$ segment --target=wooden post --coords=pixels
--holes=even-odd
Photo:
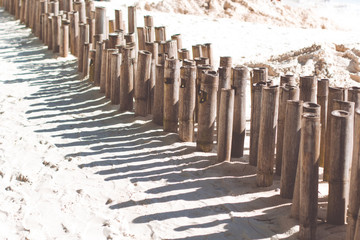
[[[171,39],[176,41],[177,43],[177,49],[179,50],[183,48],[182,45],[182,39],[181,34],[176,34],[174,35],[173,36],[172,34]]]
[[[134,6],[129,6],[128,9],[128,32],[131,33],[135,33],[137,28],[136,13],[136,7]]]
[[[301,77],[300,78],[299,86],[300,90],[300,100],[304,101],[305,102],[311,102],[316,103],[317,101],[317,81],[315,77],[313,76],[303,76]]]
[[[177,49],[177,42],[174,40],[168,40],[170,41],[166,41],[165,48],[165,52],[168,56],[168,58],[172,58],[176,59],[178,58]]]
[[[95,69],[95,65],[96,51],[95,49],[91,49],[89,52],[90,57],[89,70],[89,80],[90,82],[94,82]]]
[[[106,23],[107,25],[106,18],[106,8],[104,7],[97,6],[95,9],[95,34],[102,34],[104,39],[107,39],[107,36],[105,36],[106,32]]]
[[[179,98],[180,80],[180,61],[176,59],[170,59],[166,58],[164,66],[164,103],[163,130],[166,132],[172,132],[176,133],[178,125],[178,102]]]
[[[109,19],[108,22],[108,34],[116,32],[115,31],[115,21],[111,19]]]
[[[326,134],[327,122],[328,99],[329,90],[329,80],[327,79],[322,79],[318,81],[317,100],[318,103],[321,107],[321,113],[320,117],[321,121],[321,133],[320,160],[319,165],[320,167],[324,167],[325,149]]]
[[[360,219],[359,211],[360,203],[360,111],[358,108],[355,112],[354,125],[354,136],[352,161],[351,165],[350,188],[351,190],[349,194],[349,205],[347,213],[347,221],[346,240],[352,240],[359,239],[360,235]],[[356,239],[355,235],[355,230],[358,229],[358,235]],[[357,223],[359,227],[356,226]],[[350,99],[350,93],[349,96]]]
[[[279,86],[271,86],[269,87],[264,87],[263,90],[261,104],[262,105],[260,117],[260,126],[258,148],[257,176],[257,186],[261,187],[265,187],[273,185],[273,168],[275,148],[275,141],[277,125],[278,112],[278,108]]]
[[[321,132],[320,115],[309,113],[304,113],[302,119],[300,149],[300,165],[302,170],[300,174],[300,210],[299,217],[300,227],[299,236],[300,240],[315,240],[316,238],[318,199],[318,174],[320,150],[320,138]]]
[[[268,80],[268,69],[263,67],[259,68],[254,68],[252,72],[251,80],[251,84],[254,84],[260,82],[265,82],[265,84]]]
[[[80,12],[79,13],[79,24],[86,24],[86,11],[85,2],[81,1],[76,1],[73,3],[74,11]]]
[[[226,67],[231,68],[232,66],[232,57],[228,56],[221,56],[220,59],[220,67]]]
[[[48,10],[47,9],[47,1],[40,1],[40,16],[38,24],[40,24],[39,27],[38,32],[39,30],[39,39],[42,40],[43,38],[43,18],[44,14],[46,14]],[[26,1],[21,1],[24,2]],[[22,9],[21,11],[23,11]]]
[[[121,112],[126,111],[132,111],[133,107],[133,99],[134,73],[133,75],[134,69],[134,64],[132,56],[132,51],[134,47],[128,46],[124,48],[123,47],[122,56],[123,61],[121,65],[120,86],[120,110]]]
[[[120,100],[120,81],[121,61],[121,57],[122,57],[121,53],[113,53],[110,58],[111,70],[111,95],[110,93],[111,104],[115,104],[115,105],[119,104]]]
[[[233,118],[233,134],[232,141],[231,156],[238,158],[243,156],[244,147],[246,131],[246,88],[247,84],[250,79],[250,74],[248,68],[244,67],[234,67],[233,70],[233,82],[232,87],[235,91],[235,100]]]
[[[54,14],[54,16],[58,16],[59,14],[59,2],[57,1],[50,1],[49,4],[50,4],[49,7],[49,12]]]
[[[52,50],[53,44],[53,37],[52,24],[52,20],[53,14],[49,15],[49,16],[47,20],[47,42],[48,50]]]
[[[346,213],[346,209],[348,204],[349,184],[349,171],[352,157],[353,137],[353,131],[352,120],[353,116],[351,113],[341,110],[334,110],[331,114],[331,133],[329,176],[329,190],[327,214],[327,222],[331,224],[342,225],[345,223]]]
[[[200,58],[195,58],[194,60],[197,66],[198,65],[209,65],[209,59],[204,57],[198,57]]]
[[[289,86],[285,84],[283,84],[280,88],[279,101],[278,122],[277,134],[276,155],[276,174],[280,176],[281,175],[282,163],[283,146],[284,142],[283,143],[284,135],[284,129],[286,113],[286,109],[287,101],[290,100],[299,100],[299,88],[296,86]]]
[[[152,114],[153,107],[154,101],[154,93],[156,78],[156,66],[158,63],[158,43],[152,42],[146,42],[145,45],[145,50],[146,50],[152,54],[151,65],[151,69],[149,82],[148,101],[148,114]]]
[[[25,0],[21,0],[21,4],[20,17],[20,23],[25,23],[25,19],[26,7],[27,1]],[[47,4],[44,0],[42,4],[46,6],[46,10],[47,8]]]
[[[89,26],[89,42],[92,46],[94,48],[96,47],[95,44],[93,44],[95,33],[95,19],[89,18],[87,18],[87,23]],[[101,36],[102,38],[102,35]]]
[[[73,0],[64,0],[64,10],[67,12],[72,12],[73,10]]]
[[[125,37],[126,44],[132,43],[135,42],[136,38],[135,37],[135,33],[131,33],[127,34],[123,37]]]
[[[235,91],[238,90],[230,89],[221,89],[220,111],[218,135],[218,140],[217,159],[219,163],[225,161],[229,162],[231,159],[232,148],[237,146],[233,144],[232,135],[233,137],[233,125],[235,121],[234,116],[234,112],[236,112],[237,107],[234,108]]]
[[[341,100],[346,101],[347,89],[343,88],[333,87],[329,87],[328,92],[329,90],[328,99],[327,120],[326,128],[326,133],[325,140],[326,138],[325,145],[325,149],[324,168],[323,180],[328,182],[329,178],[329,163],[330,153],[331,133],[331,124],[330,126],[331,120],[331,114],[333,110],[335,110],[333,107],[333,101],[336,100]]]
[[[213,48],[211,43],[205,43],[203,46],[205,47],[206,55],[206,56],[209,60],[209,64],[213,67],[214,65],[213,52]]]
[[[284,76],[280,76],[280,87],[284,86],[282,85],[292,86],[296,86],[297,84],[295,78],[295,76],[293,75],[286,75]]]
[[[297,170],[299,151],[301,131],[301,118],[303,110],[302,109],[303,102],[298,100],[288,100],[286,106],[284,130],[283,140],[282,157],[282,172],[280,182],[280,197],[289,199],[293,198],[294,189]]]
[[[52,49],[54,53],[59,53],[60,45],[60,38],[61,20],[61,16],[53,16],[52,19],[52,36],[53,34],[52,43]]]
[[[192,51],[193,59],[202,57],[202,45],[200,44],[196,44],[198,45],[193,45],[192,47]]]
[[[104,40],[103,45],[103,49],[101,57],[101,61],[100,76],[100,93],[105,93],[106,89],[106,85],[107,71],[107,63],[108,49],[106,48],[106,44]]]
[[[263,82],[259,82],[254,84],[253,85],[252,89],[251,108],[251,114],[250,135],[250,145],[249,164],[253,166],[257,166],[258,152],[259,130],[260,132],[260,120],[262,104],[261,105],[262,94],[262,90],[266,85],[267,84]]]
[[[94,1],[90,0],[86,0],[88,1],[85,1],[86,12],[86,16],[87,18],[91,18],[91,12],[95,11],[95,6]]]
[[[110,98],[112,89],[111,91],[112,86],[111,82],[112,74],[111,55],[116,53],[119,51],[116,49],[107,49],[106,63],[106,67],[105,72],[106,70],[105,87],[105,96],[106,98]]]
[[[89,75],[90,65],[89,67],[90,61],[89,57],[91,48],[89,47],[91,46],[89,42],[85,42],[83,45],[83,66],[82,68],[83,78],[85,78]]]
[[[117,31],[121,30],[123,31],[126,29],[123,29],[123,21],[122,12],[121,10],[117,10],[116,8],[115,13],[115,30]]]
[[[145,50],[145,35],[144,28],[142,27],[137,27],[137,31],[138,43],[138,49],[141,50]]]
[[[70,15],[70,46],[71,52],[74,56],[78,56],[78,50],[79,32],[79,13],[77,12],[72,12]]]
[[[321,112],[321,106],[318,104],[311,102],[304,102],[303,105],[303,112],[306,113],[312,113],[316,114],[320,116]]]
[[[148,98],[148,94],[149,82],[151,70],[151,61],[152,55],[150,52],[141,50],[138,53],[138,61],[137,72],[135,82],[135,116],[146,116],[147,114]]]
[[[229,89],[231,88],[232,80],[231,78],[232,74],[232,68],[226,67],[220,67],[218,68],[219,78],[219,89],[225,88],[223,89]],[[217,121],[216,119],[217,125],[219,124],[219,120],[220,100],[221,91],[218,91],[217,98]]]
[[[189,66],[182,66],[180,70],[180,76],[181,80],[179,94],[179,140],[186,142],[194,142],[194,120],[196,97],[196,67],[192,65]]]
[[[40,25],[40,15],[41,17],[40,10],[41,12],[40,5],[40,0],[35,0],[35,9],[34,15],[35,13],[34,20],[33,32],[36,37],[40,37],[40,33],[39,32],[40,28],[39,23]],[[19,4],[19,0],[15,0],[14,4],[17,4],[16,9],[18,9]],[[16,14],[18,14],[18,10],[16,10]],[[18,19],[18,18],[15,14],[15,18]]]
[[[148,16],[144,16],[144,28],[145,38],[145,42],[154,42],[155,40],[155,34],[153,18],[154,17],[150,16],[146,15]]]
[[[60,46],[60,56],[62,57],[66,57],[68,56],[69,48],[69,28],[70,22],[67,20],[63,20],[62,23],[61,29]]]
[[[114,49],[116,48],[116,46],[124,44],[123,43],[122,38],[120,34],[118,33],[110,33],[109,36],[109,48]]]
[[[103,41],[100,41],[96,42],[96,50],[94,72],[94,85],[96,86],[100,86],[101,73],[102,63],[102,55],[104,54],[105,50],[105,45]]]
[[[180,60],[188,60],[190,58],[190,54],[188,49],[183,49],[185,48],[178,50],[178,56]]]
[[[154,93],[154,105],[152,115],[153,113],[153,122],[158,125],[162,126],[163,125],[164,111],[164,107],[163,109],[164,103],[164,65],[160,64],[156,65],[156,79]]]
[[[83,70],[83,52],[84,48],[83,46],[85,42],[89,42],[89,26],[90,25],[81,23],[80,25],[80,29],[78,47],[78,72],[82,72]]]
[[[166,41],[166,30],[165,26],[161,26],[159,27],[155,27],[155,41],[159,42]]]
[[[360,108],[360,87],[350,87],[348,91],[348,101],[354,102],[355,104],[355,109],[356,109]]]
[[[217,96],[219,77],[217,72],[211,71],[203,72],[201,81],[200,86],[198,102],[199,111],[198,114],[198,134],[196,144],[196,148],[201,151],[206,152],[212,151],[213,145],[213,138],[215,125],[216,115],[216,110]]]
[[[197,65],[196,82],[196,87],[197,99],[195,109],[195,120],[196,124],[198,122],[199,108],[199,101],[200,95],[198,94],[200,90],[201,81],[202,77],[204,71],[206,71],[210,70],[211,66],[209,65]]]

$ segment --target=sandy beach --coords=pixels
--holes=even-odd
[[[177,134],[163,132],[162,128],[152,123],[151,117],[135,117],[133,112],[120,113],[117,105],[113,105],[86,79],[81,79],[77,71],[77,62],[75,57],[62,58],[54,54],[21,23],[0,7],[0,223],[0,239],[88,239],[185,240],[296,239],[299,228],[298,221],[290,217],[291,200],[283,199],[279,196],[280,177],[276,176],[272,187],[262,188],[256,186],[256,168],[248,165],[249,143],[250,95],[247,102],[247,133],[244,158],[233,158],[231,163],[216,163],[216,148],[210,154],[195,151],[195,143],[180,143]],[[138,22],[142,24],[144,15],[153,15],[156,26],[165,25],[169,36],[181,32],[184,47],[191,49],[191,45],[210,42],[214,45],[214,56],[218,67],[219,56],[232,56],[234,65],[245,65],[249,67],[268,66],[270,77],[277,83],[280,75],[292,73],[297,76],[315,74],[320,78],[329,78],[333,86],[360,86],[360,70],[359,63],[360,51],[359,28],[349,28],[335,19],[325,21],[322,16],[311,21],[316,25],[303,27],[301,22],[282,24],[285,20],[254,19],[250,21],[230,16],[223,18],[215,7],[213,13],[182,14],[168,1],[139,1]],[[322,240],[345,239],[345,226],[335,226],[326,223],[327,184],[321,181],[319,191],[319,209],[317,239]],[[114,18],[113,9],[122,9],[127,20],[127,6],[135,1],[96,2],[107,7],[109,17]],[[262,1],[249,1],[257,12]],[[187,1],[186,10],[197,1]],[[355,23],[360,21],[359,15],[352,18]],[[236,9],[236,3],[244,1],[232,1]],[[324,30],[320,24],[328,24]]]

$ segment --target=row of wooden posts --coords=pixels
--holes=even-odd
[[[144,27],[137,27],[136,7],[128,7],[128,29],[126,35],[126,26],[120,10],[115,10],[115,20],[108,20],[105,7],[95,7],[94,1],[52,0],[1,0],[2,6],[33,31],[54,53],[58,53],[63,57],[67,57],[69,52],[78,58],[78,70],[84,77],[88,77],[113,104],[118,104],[121,111],[134,111],[136,116],[146,116],[151,113],[153,122],[163,126],[164,131],[178,133],[181,141],[196,141],[197,150],[208,152],[213,150],[215,135],[217,139],[218,162],[230,161],[231,157],[243,157],[246,129],[246,87],[250,82],[251,110],[250,145],[249,163],[257,168],[256,182],[259,187],[272,186],[274,173],[281,176],[280,185],[280,196],[293,199],[291,215],[300,220],[300,239],[315,239],[318,199],[319,166],[324,167],[323,180],[330,182],[327,213],[327,222],[334,224],[348,223],[346,240],[360,239],[360,148],[360,88],[355,87],[347,88],[330,87],[328,79],[317,80],[315,76],[303,76],[297,82],[293,75],[281,76],[279,85],[273,85],[266,68],[256,68],[251,71],[244,66],[232,67],[232,57],[220,57],[219,71],[215,71],[211,44],[200,44],[192,46],[192,58],[189,50],[182,48],[181,34],[171,35],[171,40],[167,40],[165,27],[155,27],[152,16],[144,16]],[[198,132],[195,139],[195,126]]]

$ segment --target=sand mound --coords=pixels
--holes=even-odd
[[[310,75],[314,75],[320,78],[327,78],[331,80],[330,83],[333,86],[342,86],[347,87],[360,84],[360,44],[346,46],[348,45],[324,44],[318,45],[314,44],[314,45],[295,51],[291,51],[277,56],[273,56],[265,63],[248,63],[247,66],[252,67],[261,67],[265,66],[269,68],[269,75],[272,76],[277,77],[283,74]]]
[[[162,0],[160,1],[147,1],[141,6],[146,10],[152,11],[155,10],[166,12],[171,12],[184,14],[207,15],[217,17],[229,17],[248,22],[263,23],[273,24],[271,25],[311,28],[336,28],[336,26],[327,19],[316,14],[315,12],[308,8],[295,8],[278,1],[260,0],[184,0],[180,1],[168,0]]]

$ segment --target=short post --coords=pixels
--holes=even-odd
[[[201,80],[200,87],[198,94],[199,95],[198,102],[199,111],[198,114],[198,132],[196,144],[196,149],[204,152],[208,152],[212,151],[213,147],[213,139],[215,126],[216,116],[217,95],[219,78],[218,73],[214,71],[208,71],[204,72]]]
[[[234,109],[233,116],[233,132],[232,141],[231,156],[238,158],[243,156],[245,139],[246,133],[246,86],[250,79],[250,74],[248,68],[244,67],[234,67],[233,70],[233,78],[232,89],[234,89],[235,99]]]
[[[200,44],[196,44],[198,45],[193,45],[192,47],[192,51],[193,59],[202,57],[202,45]]]
[[[138,59],[137,72],[135,82],[135,116],[146,116],[147,114],[148,98],[148,92],[149,82],[151,70],[151,61],[152,55],[149,51],[140,50],[138,53]]]
[[[126,111],[132,111],[133,109],[133,101],[134,73],[134,64],[132,56],[131,57],[133,47],[129,46],[128,46],[123,49],[122,53],[122,57],[123,61],[121,65],[120,86],[120,109],[119,109],[121,112]]]
[[[165,48],[165,52],[168,56],[168,58],[173,58],[177,59],[178,58],[177,49],[177,42],[174,40],[168,40],[170,41],[166,41]]]
[[[283,198],[292,199],[294,191],[295,181],[297,170],[299,151],[301,132],[301,124],[302,108],[303,102],[298,100],[288,100],[286,106],[284,129],[283,143],[282,154],[282,172],[280,182],[280,196]]]
[[[176,59],[165,59],[164,69],[164,105],[163,128],[164,132],[172,132],[176,133],[178,126],[178,103],[179,99],[180,77],[180,61]]]
[[[316,238],[318,199],[318,171],[319,165],[321,128],[320,117],[319,115],[310,113],[304,113],[302,119],[300,149],[300,164],[302,170],[300,176],[301,181],[300,184],[300,210],[299,217],[300,227],[299,236],[301,240],[315,240]]]
[[[178,56],[180,60],[190,59],[188,58],[190,58],[190,54],[188,49],[186,49],[182,48],[184,49],[179,49],[178,52]]]
[[[333,107],[333,101],[336,100],[341,100],[345,101],[346,99],[347,93],[347,89],[343,88],[333,87],[329,87],[328,90],[329,91],[328,98],[327,120],[326,129],[326,133],[325,140],[326,138],[325,145],[325,150],[324,167],[323,180],[328,182],[329,178],[329,164],[330,154],[331,132],[331,114],[333,110],[335,110]]]
[[[47,42],[48,50],[52,50],[53,44],[53,35],[52,24],[52,20],[53,14],[52,14],[48,16],[47,23]]]
[[[105,51],[105,45],[103,41],[98,41],[100,42],[96,42],[96,53],[95,57],[94,78],[94,85],[96,86],[100,86],[101,73],[102,63],[103,55]]]
[[[261,102],[262,98],[262,90],[266,85],[267,84],[263,82],[260,82],[253,84],[252,90],[251,107],[251,114],[250,135],[250,145],[249,164],[253,166],[257,166],[258,156],[258,146],[259,138],[260,124],[260,120],[262,104]]]
[[[287,101],[290,100],[299,100],[299,88],[296,86],[291,86],[284,84],[280,87],[279,100],[278,122],[277,134],[276,153],[276,174],[280,176],[281,174],[282,165],[282,161],[284,133],[284,129],[286,113],[286,109]]]
[[[235,110],[236,112],[236,107],[234,108],[235,93],[235,89],[221,89],[220,110],[218,136],[218,140],[217,159],[219,163],[225,161],[229,162],[231,159],[232,147],[233,143],[232,138],[233,133],[234,115]],[[233,146],[236,147],[238,146]]]
[[[254,68],[252,72],[251,82],[252,84],[260,82],[265,82],[265,84],[268,80],[268,69],[264,67],[260,67],[262,68]]]
[[[85,42],[89,42],[89,26],[90,25],[81,23],[80,26],[80,30],[78,46],[78,72],[83,72],[83,54],[84,46],[83,46]]]
[[[154,96],[156,77],[156,66],[158,63],[158,43],[154,42],[146,42],[145,45],[145,50],[151,53],[152,54],[150,76],[149,82],[148,87],[149,85],[148,96],[148,114],[152,114],[154,101]]]
[[[261,104],[262,105],[260,117],[260,126],[258,148],[257,176],[257,186],[261,187],[265,187],[273,185],[273,163],[275,151],[275,141],[277,125],[278,112],[278,108],[279,86],[271,86],[269,87],[264,87],[263,90]]]
[[[194,58],[194,60],[197,66],[198,65],[209,65],[209,59],[204,57],[200,57],[198,58]]]
[[[328,100],[329,88],[329,80],[327,79],[322,79],[317,82],[318,86],[317,95],[317,102],[321,107],[321,113],[320,117],[321,121],[321,133],[320,160],[319,165],[320,167],[324,167],[325,149],[327,121]]]
[[[52,49],[54,53],[59,53],[60,45],[60,38],[61,20],[61,16],[53,16],[52,19],[52,33],[53,37],[52,42]]]
[[[79,14],[78,12],[74,12],[70,14],[70,46],[71,52],[74,56],[78,56],[78,50],[79,32]]]
[[[118,52],[118,50],[116,49],[107,49],[106,70],[105,68],[106,73],[105,84],[105,97],[110,99],[112,90],[112,83],[111,85],[112,74],[113,70],[112,72],[111,58],[112,54],[114,54]]]
[[[82,68],[83,78],[85,78],[89,75],[90,65],[90,61],[89,57],[91,48],[89,47],[91,46],[89,42],[85,42],[83,45],[83,66]]]
[[[155,27],[155,41],[160,42],[168,40],[166,38],[166,30],[165,26],[161,26],[159,27]]]
[[[328,223],[338,225],[344,225],[346,218],[346,211],[348,203],[349,189],[349,171],[352,158],[353,144],[353,114],[342,110],[334,110],[331,114],[331,133],[329,172],[329,193],[328,197],[327,220]]]
[[[317,81],[315,77],[316,76],[303,76],[301,77],[300,78],[299,86],[300,90],[300,100],[304,101],[305,102],[311,102],[316,103],[317,101]]]
[[[295,76],[293,75],[283,75],[285,76],[280,76],[280,87],[285,86],[283,85],[292,86],[296,86],[297,84],[295,78]]]
[[[95,49],[91,49],[89,52],[90,57],[89,72],[89,80],[90,82],[94,82],[95,69],[95,65],[96,51]]]
[[[180,76],[181,80],[179,94],[179,114],[178,112],[179,120],[179,132],[178,130],[180,140],[186,142],[194,142],[194,120],[196,97],[196,67],[189,65],[187,66],[182,66],[180,70]]]
[[[63,20],[62,22],[61,29],[60,46],[60,56],[62,57],[66,57],[68,56],[69,48],[69,28],[70,22],[67,20]]]
[[[153,119],[152,121],[156,124],[161,126],[163,125],[163,121],[164,115],[163,116],[164,110],[163,108],[164,104],[164,83],[165,85],[164,76],[164,65],[158,64],[156,66],[156,79],[154,93],[154,101],[153,110],[152,115],[153,113]]]
[[[117,105],[120,101],[120,81],[121,61],[121,57],[122,57],[121,53],[113,53],[110,58],[111,60],[110,65],[111,63],[111,95],[110,93],[111,104]]]

